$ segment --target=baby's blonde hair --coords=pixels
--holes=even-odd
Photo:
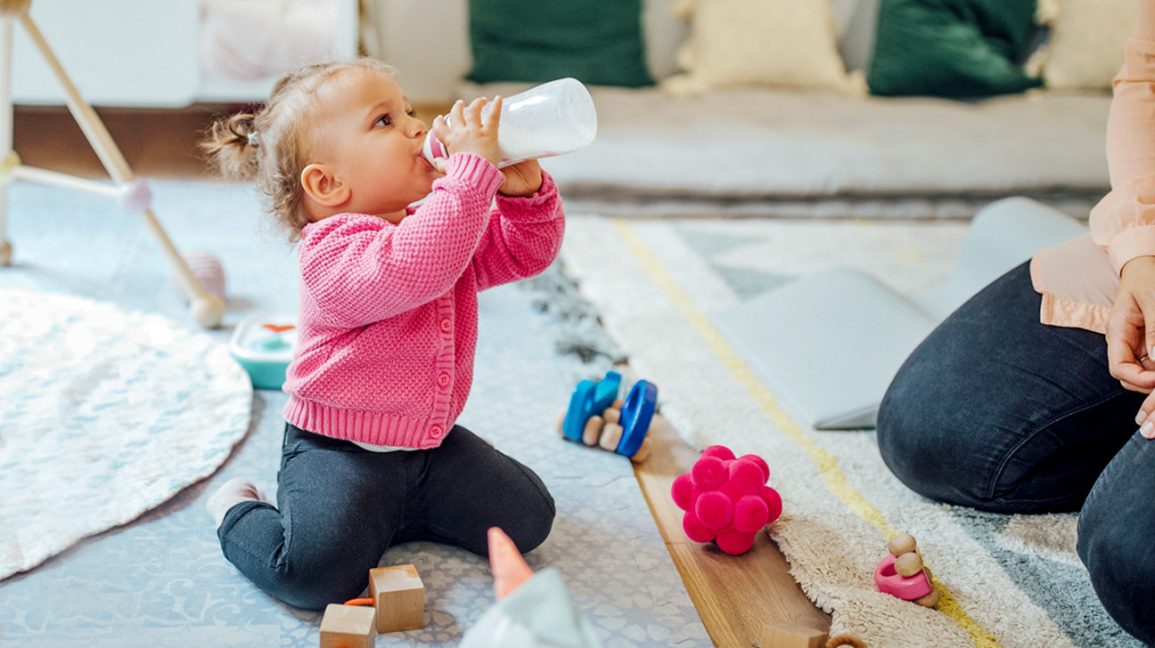
[[[255,112],[243,112],[217,119],[198,146],[221,175],[230,179],[253,180],[258,188],[268,198],[268,210],[291,231],[290,240],[295,240],[308,221],[303,209],[300,176],[314,151],[310,149],[311,139],[306,137],[313,117],[316,90],[328,79],[340,72],[351,69],[369,69],[394,78],[396,71],[391,66],[372,58],[359,58],[354,60],[325,62],[308,65],[279,79],[263,108]]]

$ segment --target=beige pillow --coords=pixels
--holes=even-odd
[[[1052,20],[1051,38],[1035,60],[1036,66],[1041,63],[1041,73],[1048,88],[1069,90],[1082,89],[1108,89],[1122,64],[1124,44],[1134,31],[1138,10],[1139,0],[1049,0],[1039,5],[1049,7],[1048,13]]]
[[[865,83],[848,75],[837,48],[837,33],[835,19],[829,0],[688,0],[682,9],[690,22],[690,36],[679,52],[678,62],[685,74],[668,79],[663,85],[676,92],[692,92],[731,86],[778,86],[863,92]]]

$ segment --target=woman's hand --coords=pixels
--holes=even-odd
[[[485,120],[481,117],[482,109],[490,102],[485,98],[477,98],[467,106],[461,99],[453,105],[448,120],[440,115],[435,118],[430,131],[444,144],[449,153],[473,153],[488,160],[496,166],[500,159],[498,136],[503,98],[497,95]],[[434,165],[438,171],[444,174],[446,161],[440,158]]]
[[[504,180],[499,189],[500,194],[513,197],[524,197],[533,196],[542,186],[542,174],[540,164],[535,160],[527,160],[500,170],[504,176]]]
[[[1149,394],[1136,417],[1136,421],[1144,438],[1155,438],[1155,397],[1151,396],[1155,388],[1155,361],[1151,357],[1155,352],[1155,256],[1142,256],[1131,260],[1123,267],[1117,292],[1107,325],[1108,356],[1110,373],[1128,390]]]

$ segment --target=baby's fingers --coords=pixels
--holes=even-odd
[[[501,117],[501,113],[503,105],[503,96],[497,95],[494,100],[489,114],[486,120],[485,128],[488,130],[496,132],[499,128]]]
[[[482,110],[488,101],[485,97],[479,97],[471,102],[466,111],[466,116],[468,119],[468,125],[476,129],[480,129],[482,125],[481,122],[481,116]]]
[[[450,112],[450,120],[451,124],[460,127],[466,125],[465,112],[465,105],[463,100],[458,100],[453,106]]]
[[[449,129],[446,124],[444,116],[438,115],[433,121],[431,127],[430,132],[441,141],[444,141]]]

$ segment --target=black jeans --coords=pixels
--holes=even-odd
[[[889,388],[878,415],[878,442],[884,461],[901,481],[925,497],[989,511],[1016,513],[1079,511],[1077,551],[1105,608],[1124,629],[1147,643],[1155,643],[1155,611],[1148,597],[1155,592],[1155,443],[1138,436],[1134,418],[1144,397],[1126,390],[1109,373],[1104,336],[1086,330],[1047,326],[1039,323],[1040,297],[1033,289],[1026,263],[991,284],[943,322],[908,358]]]
[[[537,475],[461,426],[455,426],[438,449],[376,453],[347,442],[311,433],[286,424],[278,482],[277,505],[249,501],[232,506],[217,532],[225,557],[264,591],[292,606],[316,610],[357,596],[367,587],[369,569],[376,567],[389,546],[418,539],[457,545],[479,555],[487,555],[487,528],[498,525],[509,535],[523,553],[535,548],[547,538],[556,512],[553,499]]]

